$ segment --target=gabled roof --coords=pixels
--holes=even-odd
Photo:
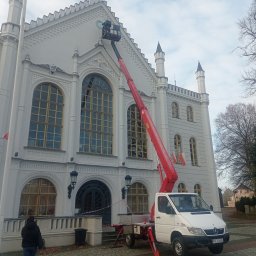
[[[81,11],[81,10],[98,3],[101,2],[105,3],[106,5],[106,1],[100,0],[83,0],[85,1],[80,1],[80,2],[65,8],[66,9],[60,9],[59,11],[55,11],[54,14],[50,13],[48,15],[44,15],[43,18],[37,18],[37,21],[31,20],[30,23],[25,23],[25,31],[27,31],[36,27],[38,27],[44,24],[49,23],[53,21],[57,20],[74,13]]]
[[[239,190],[243,190],[241,189],[248,190],[252,191],[252,189],[251,189],[245,185],[244,184],[240,184],[235,190],[234,188],[234,191]]]
[[[97,6],[102,5],[106,7],[110,14],[117,23],[119,23],[123,33],[126,35],[130,42],[134,47],[138,54],[142,59],[146,65],[152,76],[156,79],[156,75],[155,70],[145,57],[141,50],[131,37],[127,30],[115,15],[116,14],[110,10],[112,9],[108,6],[106,1],[102,0],[84,0],[76,4],[54,12],[54,14],[51,13],[42,17],[44,18],[39,18],[35,21],[33,20],[29,23],[25,23],[25,37],[33,35],[35,31],[39,31],[47,26],[48,28],[51,24],[55,24],[63,21],[69,19],[69,16],[77,15],[87,11],[93,8],[93,6]]]

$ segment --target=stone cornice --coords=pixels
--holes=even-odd
[[[1,35],[0,38],[1,43],[2,42],[7,41],[11,41],[15,43],[18,43],[19,40],[14,36],[10,35]]]

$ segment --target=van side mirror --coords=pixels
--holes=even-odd
[[[213,207],[214,206],[210,205],[210,210],[213,211]]]

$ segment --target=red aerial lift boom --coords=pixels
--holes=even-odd
[[[165,147],[164,146],[156,128],[148,111],[139,93],[129,72],[115,44],[115,41],[120,41],[121,37],[120,27],[116,25],[111,26],[111,22],[106,20],[103,24],[102,33],[102,38],[105,39],[111,40],[111,45],[114,51],[119,63],[121,70],[125,76],[129,87],[133,96],[137,106],[140,112],[141,117],[148,133],[153,144],[159,159],[161,167],[164,171],[166,176],[163,180],[163,182],[159,192],[171,192],[176,181],[178,177],[174,167],[170,159],[170,157]]]
[[[121,39],[121,35],[120,26],[116,25],[112,26],[111,21],[106,20],[102,25],[102,38],[106,39],[111,41],[111,45],[114,51],[119,63],[121,71],[125,75],[127,82],[140,113],[143,122],[149,135],[158,156],[160,163],[158,166],[158,170],[162,176],[162,170],[164,170],[165,178],[162,178],[162,184],[159,192],[171,192],[178,177],[169,155],[159,135],[157,130],[147,109],[139,93],[129,72],[115,44],[117,42]],[[155,246],[153,233],[151,228],[148,228],[148,235],[150,244],[155,256],[159,256],[159,253]],[[153,222],[154,220],[154,204],[151,209],[150,217]]]

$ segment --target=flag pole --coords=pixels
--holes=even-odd
[[[5,158],[3,174],[2,187],[0,199],[0,253],[2,246],[1,247],[3,235],[4,229],[4,225],[5,209],[6,209],[5,205],[7,201],[7,192],[9,175],[10,171],[14,139],[16,123],[17,115],[17,110],[19,97],[21,70],[22,52],[24,37],[25,20],[27,0],[23,0],[21,16],[20,23],[20,29],[18,45],[17,54],[15,74],[13,91],[12,98],[12,102],[10,114],[9,133],[7,144],[6,154]]]

